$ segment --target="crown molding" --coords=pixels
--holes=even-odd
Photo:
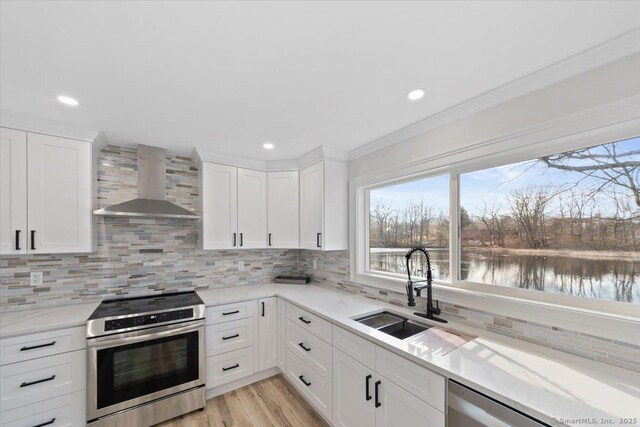
[[[101,132],[98,130],[88,129],[62,122],[24,114],[6,110],[0,111],[0,126],[13,129],[56,136],[90,142],[94,142]]]
[[[275,160],[265,161],[245,158],[245,157],[218,152],[203,151],[196,148],[193,151],[191,156],[194,162],[207,162],[262,171],[289,171],[299,170],[324,160],[332,160],[344,162],[348,162],[348,153],[343,151],[323,146],[320,146],[313,150],[296,159]]]
[[[354,149],[349,152],[349,159],[353,160],[364,156],[402,141],[502,103],[569,78],[630,55],[640,52],[640,27],[620,36],[558,62],[480,95],[386,135]]]

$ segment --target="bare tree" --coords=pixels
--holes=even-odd
[[[530,187],[513,191],[509,198],[512,216],[518,224],[521,235],[529,248],[537,248],[546,246],[544,231],[545,210],[549,200],[548,190],[542,187]]]
[[[631,191],[637,207],[640,208],[640,149],[631,149],[620,151],[618,142],[604,145],[566,152],[560,154],[543,157],[539,159],[549,168],[566,171],[582,173],[585,178],[597,179],[601,184],[592,191],[597,192],[610,185],[621,187]],[[604,153],[598,151],[604,149]]]
[[[375,221],[377,226],[379,245],[383,247],[386,245],[385,232],[386,227],[388,219],[392,214],[393,210],[381,199],[377,199],[371,211],[371,215]]]

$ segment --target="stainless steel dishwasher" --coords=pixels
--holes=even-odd
[[[520,427],[533,427],[548,426],[548,425],[532,418],[508,406],[502,404],[472,389],[458,383],[452,380],[448,380],[448,402],[447,427],[479,427],[483,426],[498,427],[507,427],[511,426]]]

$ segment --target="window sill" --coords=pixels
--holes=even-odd
[[[612,307],[607,312],[587,307],[576,307],[554,302],[535,300],[489,292],[485,289],[478,291],[478,287],[486,288],[492,286],[465,282],[453,284],[444,282],[434,281],[433,292],[435,298],[448,303],[483,311],[500,316],[506,316],[561,328],[582,333],[640,345],[640,307],[623,303],[593,300],[581,301],[585,306],[598,304]],[[366,286],[403,294],[406,281],[400,278],[374,274],[351,274],[351,281]],[[535,290],[532,296],[559,299],[565,297],[573,301],[575,297],[550,294],[535,295]],[[496,287],[493,291],[507,292],[524,290]],[[621,309],[625,314],[620,314]]]

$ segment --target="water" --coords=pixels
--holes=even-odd
[[[463,248],[461,264],[461,279],[475,282],[576,296],[605,300],[627,302],[640,305],[640,259],[636,261],[613,259],[596,260],[563,256],[545,256],[502,253],[483,250]],[[405,258],[406,249],[383,249],[373,248],[371,252],[371,270],[387,271],[406,275]],[[429,250],[434,279],[449,280],[449,253],[447,248]],[[426,269],[423,256],[419,257],[414,253],[412,275],[418,275]]]

